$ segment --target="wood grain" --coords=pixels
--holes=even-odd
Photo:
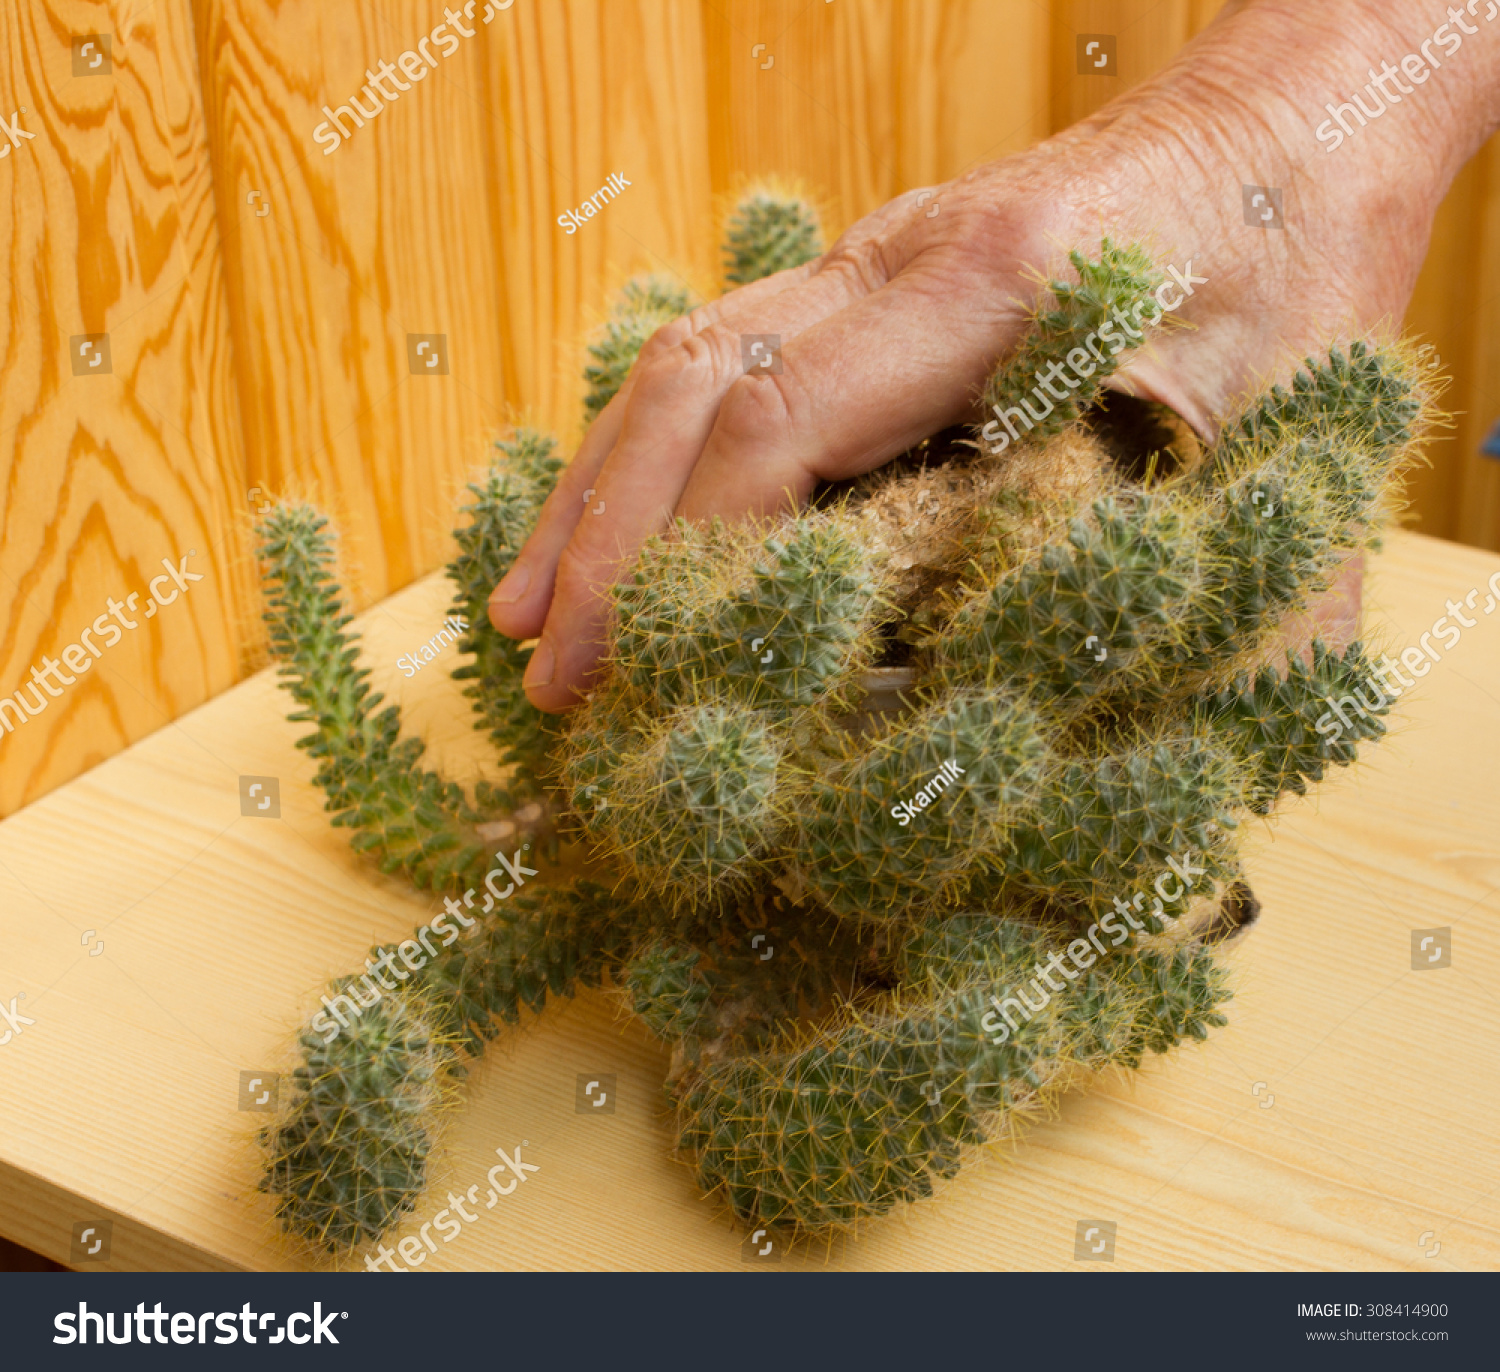
[[[841,0],[838,5],[806,4],[799,0],[703,0],[705,62],[711,99],[708,109],[714,189],[723,197],[758,176],[798,178],[824,204],[829,239],[901,191],[951,178],[975,163],[1021,149],[1047,133],[1046,12],[1027,0]]]
[[[583,347],[627,277],[649,270],[674,277],[702,299],[719,294],[704,108],[701,37],[696,6],[663,0],[571,0],[567,4],[515,7],[515,40],[488,50],[488,74],[500,231],[496,244],[507,305],[504,343],[513,412],[554,431],[570,446],[581,435]],[[619,172],[632,184],[572,236],[558,225],[558,215],[579,205],[606,183],[611,172]]]
[[[356,95],[370,108],[365,72],[415,46],[433,27],[432,7],[418,0],[321,6],[216,0],[198,5],[198,28],[220,216],[235,232],[226,235],[226,275],[233,317],[250,486],[312,498],[346,529],[353,601],[364,605],[434,566],[445,554],[452,489],[481,452],[484,432],[506,422],[499,344],[503,305],[496,280],[494,207],[486,161],[483,46],[506,38],[484,27],[404,94],[361,128],[330,156],[312,140],[325,104],[337,108]],[[411,371],[407,334],[446,336],[448,375]]]
[[[1500,137],[1495,137],[1465,169],[1443,209],[1415,301],[1451,368],[1454,383],[1444,402],[1457,417],[1450,441],[1431,444],[1432,475],[1414,498],[1418,529],[1480,546],[1500,549],[1500,462],[1479,452],[1481,444],[1500,419],[1500,349],[1495,322],[1500,316]]]
[[[788,1254],[783,1268],[1070,1270],[1079,1219],[1117,1222],[1116,1269],[1493,1270],[1500,1265],[1500,996],[1500,842],[1500,795],[1495,786],[1500,615],[1478,618],[1403,704],[1400,728],[1311,802],[1293,803],[1254,840],[1248,871],[1265,913],[1229,955],[1237,990],[1228,1025],[1207,1042],[1070,1097],[1017,1148],[979,1156],[943,1193],[830,1246]],[[291,1035],[327,978],[355,967],[368,948],[429,920],[431,901],[372,871],[327,824],[283,696],[265,671],[0,824],[0,993],[37,1021],[0,1049],[0,1234],[65,1262],[76,1221],[113,1220],[112,1268],[297,1267],[304,1261],[271,1224],[251,1137],[262,1116],[234,1108],[241,1070],[288,1070]],[[599,992],[560,1004],[495,1044],[476,1071],[443,1145],[436,1186],[405,1232],[432,1218],[446,1189],[481,1182],[498,1149],[522,1143],[542,1171],[428,1262],[444,1269],[741,1269],[742,1240],[670,1156],[672,1131],[660,1105],[666,1052]],[[487,756],[443,660],[407,680],[395,659],[431,635],[449,601],[441,578],[426,578],[364,615],[363,659],[449,774],[475,776]],[[1399,533],[1372,566],[1373,636],[1399,651],[1500,568],[1496,556]],[[236,783],[240,774],[280,777],[280,819],[242,817]],[[618,1112],[594,1118],[574,1110],[578,1073],[618,1075]],[[1452,968],[1412,971],[1411,929],[1451,928]]]
[[[105,612],[107,598],[145,592],[163,560],[195,553],[189,566],[206,578],[176,603],[128,633],[35,718],[0,735],[0,813],[10,811],[221,691],[241,675],[246,647],[241,615],[252,594],[237,517],[244,492],[217,224],[197,90],[195,53],[185,0],[150,5],[38,3],[0,10],[0,105],[34,135],[0,161],[6,211],[0,215],[0,313],[7,321],[0,371],[0,693],[11,694]],[[75,77],[70,34],[112,33],[113,73]],[[112,370],[74,375],[73,337],[108,334]]]
[[[493,431],[519,419],[557,431],[567,450],[580,436],[582,347],[626,277],[649,268],[674,273],[704,297],[719,291],[718,221],[732,192],[767,174],[800,178],[825,206],[829,239],[889,197],[1029,145],[1161,67],[1220,7],[1206,0],[518,0],[330,157],[311,138],[323,105],[344,103],[379,59],[394,60],[442,19],[425,0],[23,0],[0,11],[0,116],[25,105],[22,127],[38,135],[0,161],[8,208],[0,217],[0,307],[8,324],[0,366],[0,696],[14,692],[103,612],[107,598],[142,590],[163,559],[195,549],[211,571],[186,600],[144,625],[37,717],[0,735],[0,814],[11,812],[226,688],[264,659],[249,528],[252,506],[274,493],[314,497],[346,530],[346,573],[356,605],[370,605],[444,560],[453,498]],[[1442,213],[1408,322],[1437,343],[1455,378],[1447,402],[1461,417],[1412,488],[1419,529],[1500,547],[1500,468],[1476,450],[1499,411],[1500,143],[1462,175]],[[74,77],[69,36],[99,31],[115,35],[113,75]],[[1076,33],[1117,34],[1121,76],[1079,77]],[[619,171],[632,187],[571,237],[555,221]],[[112,375],[73,376],[69,340],[89,331],[111,334]],[[406,353],[409,332],[447,335],[450,374],[413,376]]]
[[[1052,6],[1052,129],[1057,130],[1067,127],[1155,73],[1211,18],[1216,9],[1200,0],[1062,0]],[[1115,38],[1117,75],[1079,72],[1078,35],[1110,35]]]

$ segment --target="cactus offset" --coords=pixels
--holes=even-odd
[[[624,382],[642,346],[657,329],[690,311],[693,300],[686,289],[658,274],[628,281],[604,328],[603,336],[587,347],[593,362],[584,370],[584,379],[589,388],[585,400],[585,420],[590,423],[613,397]]]
[[[816,211],[805,199],[766,188],[753,190],[738,201],[726,225],[723,251],[725,280],[732,286],[744,285],[805,263],[823,252],[821,230]]]
[[[378,1004],[361,1002],[356,973],[331,988],[366,1005],[342,1034],[303,1033],[292,1104],[266,1135],[268,1189],[286,1226],[337,1254],[378,1238],[414,1209],[426,1181],[437,1115],[470,1057],[521,1010],[609,978],[632,1013],[673,1048],[668,1088],[698,1180],[745,1220],[811,1234],[849,1226],[931,1193],[975,1145],[1012,1131],[1048,1096],[1097,1069],[1138,1064],[1220,1024],[1230,988],[1212,947],[1221,904],[1247,899],[1236,852],[1239,823],[1354,759],[1358,741],[1379,738],[1388,702],[1362,646],[1267,661],[1282,622],[1328,585],[1348,550],[1372,544],[1392,505],[1396,471],[1427,422],[1434,385],[1424,354],[1353,343],[1256,399],[1208,452],[1110,453],[1089,418],[1115,362],[1088,341],[1119,313],[1143,325],[1157,278],[1144,249],[1105,242],[1097,261],[1076,252],[1022,345],[996,369],[984,397],[997,416],[1019,408],[1014,442],[987,420],[971,448],[913,452],[806,511],[758,524],[681,526],[649,542],[618,586],[604,670],[585,702],[555,731],[524,700],[525,653],[489,628],[483,604],[530,529],[560,467],[549,440],[525,430],[502,443],[457,532],[455,609],[470,619],[461,678],[507,775],[468,796],[417,765],[421,749],[369,692],[332,575],[332,545],[322,520],[305,508],[280,509],[263,521],[272,631],[335,821],[356,829],[355,844],[446,899],[481,884],[489,822],[527,829],[529,808],[556,812],[616,879],[613,892],[580,880],[474,908],[474,925]],[[748,281],[816,256],[821,234],[805,203],[759,191],[737,207],[725,246],[730,281]],[[661,282],[633,283],[591,354],[589,414],[619,389],[646,337],[689,305]],[[1089,382],[1053,405],[1036,383],[1081,349],[1099,358]],[[877,668],[899,677],[899,699],[881,702]]]

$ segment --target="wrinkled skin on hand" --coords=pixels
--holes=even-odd
[[[977,167],[926,195],[912,189],[854,224],[821,258],[732,292],[659,330],[646,344],[627,382],[591,427],[518,562],[489,603],[493,625],[518,640],[541,635],[525,681],[531,702],[550,712],[568,709],[587,686],[601,651],[609,585],[631,564],[642,542],[680,515],[693,520],[771,511],[805,499],[818,483],[869,471],[946,425],[982,419],[975,400],[995,363],[1019,341],[1036,287],[1028,269],[1051,269],[1071,247],[1095,254],[1102,236],[1154,244],[1160,261],[1204,279],[1173,317],[1191,327],[1159,330],[1109,385],[1170,405],[1205,439],[1257,383],[1288,377],[1302,358],[1337,338],[1367,337],[1399,324],[1426,252],[1434,212],[1454,175],[1500,118],[1500,31],[1467,39],[1469,50],[1388,119],[1376,119],[1331,156],[1312,134],[1325,103],[1363,82],[1369,54],[1412,52],[1432,28],[1420,6],[1362,0],[1236,2],[1165,70],[1083,121],[1023,153]],[[1314,616],[1336,644],[1354,636],[1361,568],[1356,560]],[[1286,229],[1258,231],[1244,224],[1241,190],[1251,171],[1283,192]],[[784,367],[779,374],[745,377],[738,338],[745,333],[779,333]],[[588,488],[607,513],[583,518]],[[1289,643],[1306,639],[1306,625],[1288,627]]]

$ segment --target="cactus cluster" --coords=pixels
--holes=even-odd
[[[304,1030],[292,1102],[265,1135],[268,1189],[287,1228],[338,1254],[378,1238],[413,1209],[426,1183],[438,1113],[471,1055],[525,1007],[607,980],[646,1026],[673,1047],[667,1091],[679,1114],[679,1151],[740,1219],[796,1233],[828,1233],[926,1195],[978,1144],[1011,1131],[1050,1094],[1088,1069],[1129,1066],[1221,1024],[1229,989],[1214,946],[1225,910],[1250,904],[1236,853],[1239,827],[1385,731],[1377,710],[1362,709],[1352,729],[1325,728],[1327,704],[1351,696],[1386,700],[1361,645],[1276,656],[1279,629],[1388,518],[1397,470],[1426,421],[1433,380],[1424,354],[1353,342],[1259,397],[1207,448],[1164,414],[1132,429],[1093,383],[1005,445],[987,421],[966,443],[938,435],[881,470],[767,522],[679,526],[650,542],[615,588],[608,655],[588,697],[554,728],[519,689],[526,653],[488,626],[484,599],[510,566],[561,468],[551,439],[524,429],[501,442],[457,533],[455,609],[470,622],[461,677],[505,771],[471,797],[419,766],[421,747],[368,689],[333,576],[330,530],[308,506],[281,506],[262,521],[271,631],[332,811],[382,863],[446,899],[482,883],[495,829],[538,843],[586,840],[593,879],[534,887],[500,904],[334,1033]],[[1110,314],[1145,302],[1158,283],[1146,251],[1104,242],[1097,260],[1074,252],[1067,276],[1047,283],[1024,344],[998,365],[983,397],[998,420]],[[737,208],[726,243],[729,282],[748,281],[816,255],[820,234],[804,203],[760,192]],[[687,294],[650,278],[628,286],[587,370],[589,417],[608,402],[649,332],[688,307]],[[329,989],[364,1006],[356,973]]]

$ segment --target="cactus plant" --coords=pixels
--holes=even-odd
[[[731,286],[744,285],[802,264],[822,254],[822,237],[818,214],[806,198],[770,185],[751,189],[735,205],[726,225],[723,248],[725,281]]]
[[[619,390],[642,346],[657,329],[688,312],[692,306],[692,296],[683,287],[658,273],[633,279],[626,283],[600,338],[589,344],[588,351],[593,361],[585,368],[584,379],[589,388],[585,401],[585,420],[591,422]]]
[[[673,1048],[667,1090],[679,1113],[679,1150],[743,1221],[825,1234],[926,1196],[977,1145],[1015,1128],[1038,1103],[1091,1068],[1132,1066],[1225,1023],[1220,908],[1249,900],[1236,853],[1239,823],[1354,759],[1356,742],[1380,737],[1386,698],[1360,644],[1276,659],[1277,626],[1329,583],[1347,550],[1370,544],[1391,508],[1397,470],[1427,421],[1434,384],[1425,354],[1352,342],[1252,402],[1211,449],[1186,440],[1121,461],[1102,436],[1098,389],[1082,390],[1001,445],[988,422],[966,446],[931,442],[800,512],[759,523],[678,527],[648,543],[618,586],[604,670],[583,704],[554,729],[524,699],[524,653],[487,625],[485,594],[510,566],[560,468],[551,440],[525,429],[501,442],[457,533],[455,608],[470,620],[462,678],[506,775],[468,795],[419,766],[421,742],[401,739],[394,706],[377,713],[332,574],[333,537],[314,509],[284,505],[262,521],[269,624],[330,808],[380,864],[439,894],[470,929],[368,1006],[351,976],[329,988],[354,1014],[303,1032],[291,1103],[265,1134],[268,1189],[287,1228],[338,1254],[379,1238],[414,1208],[426,1183],[440,1109],[472,1056],[522,1009],[609,979],[630,1011]],[[1145,249],[1104,243],[1098,259],[1073,253],[1071,277],[1049,281],[1026,341],[997,367],[984,396],[999,417],[1115,310],[1143,300],[1157,280]],[[579,878],[477,908],[491,822],[554,844],[558,831],[525,819],[541,809],[586,843],[612,888]],[[806,257],[818,238],[804,205],[756,193],[738,208],[729,235],[730,280],[747,280]],[[622,381],[650,325],[686,308],[680,293],[634,284],[593,352],[591,413]],[[1367,691],[1376,702],[1350,730],[1327,728],[1325,703]],[[871,692],[882,674],[901,683],[894,703]]]

